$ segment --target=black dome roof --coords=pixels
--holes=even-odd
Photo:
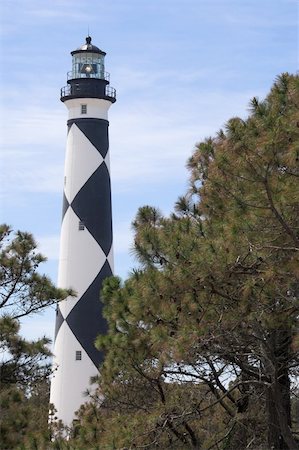
[[[98,48],[98,47],[92,44],[91,45],[91,40],[92,40],[90,36],[87,36],[86,39],[86,43],[82,45],[82,46],[71,52],[71,55],[73,55],[77,53],[87,52],[98,53],[104,55],[106,55],[106,53]]]

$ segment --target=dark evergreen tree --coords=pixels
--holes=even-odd
[[[147,206],[139,210],[133,225],[135,232],[135,253],[141,265],[124,284],[117,278],[108,279],[104,287],[105,313],[109,326],[109,334],[98,338],[97,345],[107,353],[99,377],[99,396],[79,412],[71,448],[135,448],[224,449],[237,450],[241,448],[285,450],[298,449],[298,424],[295,400],[292,408],[292,385],[298,380],[299,240],[299,114],[299,76],[284,74],[278,77],[265,101],[251,100],[249,119],[232,118],[216,136],[198,144],[188,163],[190,174],[190,189],[185,197],[179,199],[172,217],[166,218],[155,208]]]
[[[46,336],[34,341],[29,341],[20,335],[20,318],[41,312],[47,307],[74,293],[70,290],[57,289],[47,277],[37,272],[39,265],[46,259],[37,250],[37,245],[31,234],[18,231],[13,237],[10,227],[3,224],[0,228],[0,343],[1,358],[0,365],[1,382],[0,387],[1,421],[0,431],[1,449],[6,450],[26,448],[41,448],[42,435],[38,436],[40,430],[47,436],[48,409],[49,396],[48,389],[48,377],[51,372],[50,352],[49,347],[50,341]]]

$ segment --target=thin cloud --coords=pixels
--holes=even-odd
[[[252,28],[256,29],[261,28],[298,27],[298,21],[296,16],[297,10],[294,1],[294,15],[284,13],[281,9],[279,15],[277,15],[277,11],[273,10],[273,8],[269,8],[267,16],[259,13],[259,7],[253,9],[249,3],[247,6],[242,5],[242,7],[234,10],[230,10],[230,12],[224,11],[222,17],[223,21],[233,25],[238,25],[243,26],[247,28]],[[291,3],[291,0],[288,1]]]
[[[71,8],[69,3],[65,8],[64,5],[58,5],[57,9],[44,8],[32,9],[28,12],[31,15],[40,18],[49,20],[56,19],[63,19],[80,21],[81,22],[89,19],[89,14],[81,12],[76,12],[72,6]]]
[[[39,0],[26,0],[26,7],[24,8],[23,0],[15,0],[15,6],[22,10],[27,20],[30,18],[33,20],[37,18],[48,21],[54,18],[59,19],[64,19],[80,21],[81,22],[87,19],[90,15],[84,7],[84,3],[74,0],[70,4],[70,0],[52,0],[51,6],[46,5],[42,5]],[[11,10],[11,6],[8,1],[6,8]]]
[[[215,134],[230,114],[243,114],[252,93],[224,92],[198,92],[193,94],[192,102],[184,93],[184,86],[177,89],[177,94],[174,98],[171,92],[163,93],[156,99],[146,98],[141,95],[129,102],[115,110],[112,106],[110,132],[111,168],[114,192],[121,190],[133,191],[142,179],[149,186],[156,183],[166,183],[175,176],[184,176],[183,168],[194,147],[195,142]],[[45,108],[23,104],[23,108],[19,106],[15,111],[12,105],[8,107],[7,116],[15,118],[4,123],[2,137],[3,141],[2,164],[3,188],[7,195],[13,195],[13,192],[38,192],[61,193],[62,187],[67,113],[60,108]]]

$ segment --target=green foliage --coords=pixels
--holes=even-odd
[[[296,403],[291,410],[291,380],[298,376],[299,215],[298,166],[299,130],[299,77],[283,73],[275,82],[267,98],[262,102],[255,98],[251,101],[249,119],[232,118],[216,136],[198,144],[188,163],[190,174],[190,190],[178,200],[173,214],[167,219],[155,208],[148,206],[139,209],[133,227],[135,232],[134,251],[140,265],[123,284],[117,276],[106,281],[104,286],[105,316],[109,325],[108,335],[97,338],[97,346],[105,351],[106,357],[99,376],[99,391],[79,412],[72,440],[68,442],[69,448],[131,449],[135,448],[196,449],[208,450],[213,448],[235,450],[242,448],[292,450],[298,448],[296,437],[298,425],[295,420]]]
[[[57,303],[61,299],[74,294],[71,290],[66,291],[55,287],[49,278],[44,275],[41,275],[36,271],[40,264],[46,260],[44,256],[37,252],[37,245],[32,235],[25,232],[17,231],[14,237],[11,238],[12,230],[6,225],[0,225],[0,304],[1,316],[6,315],[14,319],[18,319],[25,316],[38,312],[44,308]]]
[[[49,408],[48,404],[49,400],[49,387],[48,380],[46,378],[36,383],[31,389],[31,395],[26,395],[22,389],[15,385],[1,387],[0,394],[1,416],[0,438],[1,442],[1,449],[6,450],[24,450],[39,450],[47,447],[47,443],[49,440],[48,423],[47,425]]]
[[[32,385],[46,377],[50,372],[50,366],[47,360],[51,354],[48,347],[50,340],[45,337],[35,341],[28,341],[19,335],[20,325],[16,320],[4,315],[0,320],[0,347],[1,351],[4,355],[1,365],[1,380],[2,386],[13,385],[17,385],[26,391],[30,392]]]
[[[36,252],[37,246],[31,234],[18,231],[13,238],[11,229],[6,225],[0,225],[0,345],[1,359],[0,363],[1,383],[0,387],[1,419],[0,433],[2,450],[21,449],[37,449],[46,448],[46,443],[49,439],[48,426],[49,395],[48,378],[51,372],[51,365],[49,359],[51,355],[49,348],[50,341],[46,336],[34,341],[28,341],[20,335],[20,319],[42,311],[47,307],[73,294],[71,290],[57,289],[47,277],[39,274],[37,270],[39,266],[45,259],[41,254]]]

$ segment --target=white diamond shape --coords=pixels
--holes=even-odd
[[[69,207],[62,222],[59,267],[58,286],[64,288],[71,288],[75,290],[77,294],[75,298],[69,297],[60,303],[60,309],[63,316],[65,318],[94,280],[100,271],[106,260],[106,256],[101,248],[86,228],[83,230],[79,230],[79,219],[71,207]]]
[[[50,401],[54,404],[57,411],[56,416],[67,425],[71,425],[71,423],[74,418],[74,413],[87,399],[84,393],[90,386],[90,378],[97,374],[97,370],[92,361],[76,338],[65,320],[61,326],[56,339],[54,349],[54,367],[57,366],[51,381],[51,390]],[[76,351],[81,351],[82,360],[75,360]]]
[[[110,154],[109,149],[104,160],[106,164],[109,174],[110,174]]]
[[[114,273],[114,260],[113,247],[113,243],[112,243],[110,251],[107,257],[107,259],[109,263],[112,273]]]
[[[70,204],[78,192],[103,161],[103,158],[100,153],[91,143],[76,125],[74,123],[69,130],[67,142],[65,166],[65,194]]]

